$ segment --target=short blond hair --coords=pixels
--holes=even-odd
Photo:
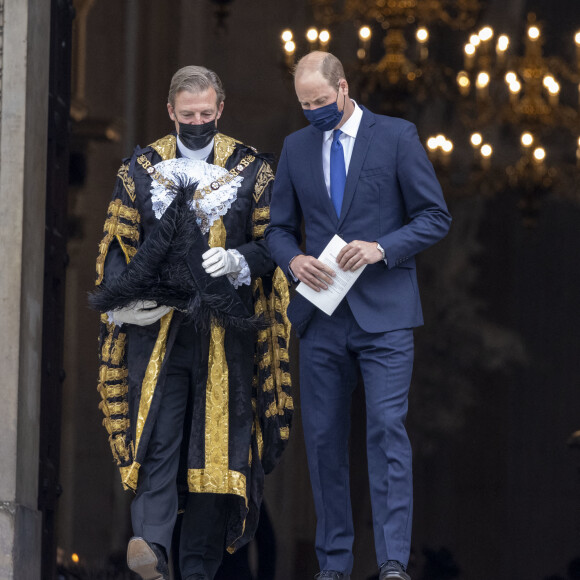
[[[340,79],[345,79],[344,67],[339,59],[331,53],[320,51],[313,51],[300,59],[294,69],[294,78],[306,72],[313,72],[318,71],[331,87],[338,87]]]
[[[175,99],[178,93],[184,90],[194,93],[202,92],[210,88],[214,89],[217,95],[216,104],[218,108],[225,99],[225,92],[221,81],[217,74],[211,70],[201,66],[190,65],[179,69],[173,76],[170,85],[168,100],[169,104],[173,107],[175,106]]]

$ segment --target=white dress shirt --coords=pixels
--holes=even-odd
[[[355,101],[351,99],[355,106],[354,110],[350,117],[340,129],[342,133],[339,138],[342,146],[345,160],[345,166],[347,175],[356,137],[362,118],[362,110]],[[334,130],[324,131],[322,149],[322,156],[323,168],[325,183],[330,197],[330,153]]]
[[[177,144],[180,152],[182,156],[191,159],[196,160],[200,160],[205,161],[208,157],[213,149],[214,145],[214,139],[211,140],[209,144],[205,147],[201,149],[197,150],[192,150],[187,148],[182,142],[177,135]]]

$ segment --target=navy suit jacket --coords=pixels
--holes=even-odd
[[[346,298],[353,314],[361,328],[368,332],[382,332],[418,326],[423,323],[415,266],[415,255],[446,235],[451,221],[439,183],[413,124],[404,120],[375,114],[364,108],[362,119],[356,138],[348,171],[340,218],[336,214],[324,182],[322,159],[322,132],[310,125],[288,136],[285,140],[275,180],[270,208],[271,219],[265,235],[273,258],[285,273],[292,258],[301,253],[302,225],[304,220],[307,254],[317,257],[336,233],[347,242],[355,240],[376,241],[384,248],[387,260],[368,265],[349,292]],[[302,296],[297,294],[288,309],[288,315],[299,335],[315,310]]]

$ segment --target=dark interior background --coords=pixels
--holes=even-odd
[[[459,162],[472,154],[467,143],[457,140],[451,167],[439,169],[454,222],[448,238],[419,257],[418,273],[427,324],[416,331],[416,362],[408,424],[414,448],[415,474],[414,550],[410,570],[414,579],[435,580],[444,578],[542,580],[555,573],[566,579],[569,562],[580,556],[580,454],[567,440],[580,426],[580,309],[578,305],[580,210],[577,181],[557,184],[541,201],[530,227],[519,206],[523,192],[501,186],[482,194],[481,182],[470,181]],[[63,395],[60,481],[63,489],[57,512],[57,541],[64,566],[90,577],[122,578],[124,551],[131,533],[128,508],[131,494],[122,490],[98,409],[96,348],[98,316],[88,308],[86,297],[94,282],[94,261],[118,165],[137,143],[144,146],[172,130],[165,106],[171,75],[184,64],[201,64],[217,71],[228,95],[219,130],[259,149],[279,154],[284,136],[305,125],[283,57],[279,33],[288,26],[301,35],[313,21],[309,1],[233,0],[229,3],[206,0],[97,0],[76,3],[70,188],[68,213],[69,231],[65,319],[65,379]],[[297,411],[290,443],[279,467],[267,479],[266,501],[276,540],[276,580],[304,580],[318,571],[313,546],[315,521],[301,434],[300,417]],[[478,22],[509,33],[519,51],[528,12],[535,10],[543,23],[546,53],[559,54],[576,67],[572,34],[580,27],[580,8],[576,0],[488,0]],[[365,580],[376,574],[365,460],[363,393],[358,389],[353,407],[352,488],[357,534],[353,580]],[[458,134],[459,110],[435,97],[409,109],[409,118],[417,123],[422,140],[440,131]],[[430,48],[436,56],[459,63],[468,32],[441,32]],[[348,65],[353,61],[357,44],[355,28],[342,24],[328,47]],[[517,156],[519,144],[498,139],[495,158]],[[568,164],[573,164],[577,135],[562,132],[554,138],[570,150]],[[379,92],[366,101],[377,112],[385,103]],[[259,551],[254,545],[250,551],[254,568]],[[79,555],[81,569],[69,560],[74,552]],[[351,85],[352,96],[360,101],[355,82]]]

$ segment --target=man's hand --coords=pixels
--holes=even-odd
[[[157,306],[156,301],[146,300],[134,302],[126,307],[112,311],[110,314],[115,324],[119,325],[124,323],[128,324],[132,324],[140,326],[146,326],[154,323],[171,310],[170,306]]]
[[[337,257],[337,261],[340,268],[344,271],[348,270],[355,271],[363,265],[376,263],[383,259],[383,255],[377,247],[377,243],[354,240],[342,248]]]
[[[333,282],[332,278],[335,274],[334,270],[312,256],[304,255],[297,255],[291,262],[290,267],[292,271],[297,278],[315,291],[326,290]]]
[[[217,277],[233,273],[239,273],[242,268],[240,258],[233,253],[220,247],[216,247],[208,250],[202,256],[203,261],[202,266],[206,272],[212,277]]]

